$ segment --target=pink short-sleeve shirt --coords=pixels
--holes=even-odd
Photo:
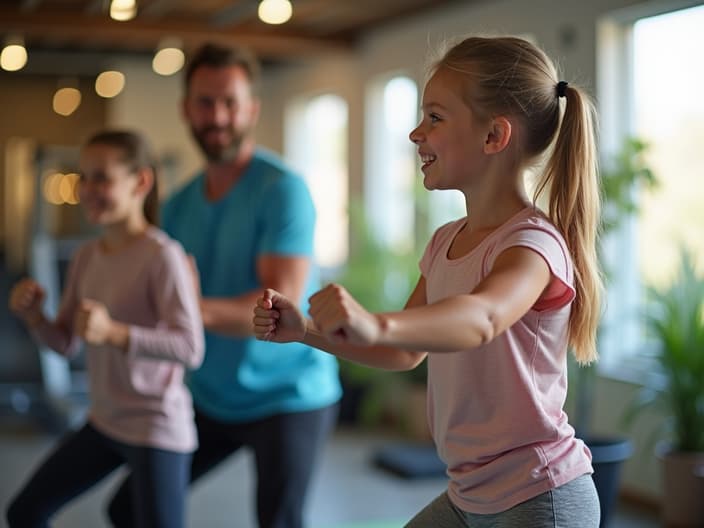
[[[571,303],[574,297],[572,262],[562,236],[546,217],[535,208],[528,206],[488,236],[471,253],[456,259],[447,258],[449,246],[467,219],[448,223],[436,231],[421,260],[420,267],[425,280],[428,303],[473,290],[489,273],[498,255],[509,247],[521,246],[529,248],[544,258],[552,274],[552,281],[541,298],[517,323],[485,345],[453,353],[430,354],[428,360],[428,415],[430,426],[440,457],[447,463],[450,480],[448,494],[453,503],[462,510],[482,514],[498,513],[591,471],[591,453],[581,440],[576,439],[563,409],[567,388],[567,332]]]

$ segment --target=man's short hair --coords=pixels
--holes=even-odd
[[[202,66],[217,68],[223,68],[233,66],[239,66],[245,71],[250,81],[253,93],[257,93],[260,74],[260,65],[255,55],[245,48],[231,47],[222,46],[212,43],[206,43],[196,50],[189,61],[185,73],[185,86],[186,92],[188,92],[191,79],[196,69]]]

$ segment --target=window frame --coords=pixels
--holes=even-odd
[[[651,356],[652,346],[643,335],[643,327],[639,314],[644,288],[638,272],[637,216],[627,216],[620,226],[601,241],[607,276],[606,302],[598,344],[601,357],[597,367],[601,375],[629,382],[659,386],[663,381]],[[699,6],[700,2],[685,0],[647,2],[612,12],[597,22],[597,108],[600,119],[600,135],[599,140],[602,161],[612,159],[625,139],[636,134],[634,98],[634,26],[640,20]],[[638,188],[633,188],[634,198],[638,199]]]
[[[284,158],[304,179],[307,183],[316,208],[315,257],[322,274],[326,276],[334,274],[336,270],[342,267],[349,256],[349,218],[348,211],[350,199],[350,158],[349,147],[350,125],[349,119],[350,111],[350,103],[342,94],[329,90],[296,96],[285,104],[284,115],[283,144]],[[345,212],[344,226],[336,238],[343,246],[341,261],[336,264],[329,265],[325,263],[319,252],[326,240],[322,236],[320,230],[325,221],[322,217],[313,176],[307,166],[305,159],[309,143],[306,134],[301,134],[301,129],[305,130],[305,120],[311,104],[325,97],[331,97],[344,104],[344,108],[346,124],[342,141],[344,152],[344,159],[340,160],[341,164],[344,169],[345,180],[342,184],[343,200],[341,205]]]

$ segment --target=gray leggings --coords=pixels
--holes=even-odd
[[[452,505],[446,491],[428,505],[406,524],[405,528],[580,528],[595,528],[599,527],[600,509],[598,497],[591,475],[584,475],[559,487],[546,492],[500,513],[483,515],[465,512]]]

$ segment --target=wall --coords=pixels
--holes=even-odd
[[[594,435],[627,437],[632,440],[634,452],[623,468],[622,479],[625,492],[647,503],[656,504],[662,495],[661,466],[654,453],[656,437],[654,433],[662,425],[665,418],[660,412],[650,411],[641,415],[629,426],[624,425],[624,414],[627,406],[636,397],[640,387],[636,384],[607,377],[599,377],[596,382],[595,391],[593,423]]]
[[[78,109],[71,115],[66,117],[56,114],[52,108],[53,95],[57,87],[57,77],[38,75],[17,75],[0,72],[0,202],[2,209],[0,216],[0,249],[5,250],[5,241],[15,222],[28,218],[24,212],[16,209],[16,197],[11,194],[17,187],[16,182],[9,179],[19,175],[7,173],[5,153],[10,138],[21,138],[29,140],[36,145],[57,145],[64,146],[77,145],[105,122],[106,108],[105,101],[96,95],[89,80],[81,79],[79,84],[82,94],[82,100]],[[9,252],[13,255],[18,255],[19,261],[13,260],[13,267],[24,260],[24,247],[13,247]],[[14,244],[23,244],[21,240]]]
[[[134,128],[142,132],[149,139],[156,154],[165,162],[162,168],[163,194],[168,194],[172,188],[187,180],[202,164],[199,152],[190,138],[189,132],[181,117],[182,81],[182,72],[169,76],[161,76],[152,71],[150,58],[133,57],[113,61],[112,66],[126,75],[126,85],[120,96],[109,101],[106,121],[109,126]]]

